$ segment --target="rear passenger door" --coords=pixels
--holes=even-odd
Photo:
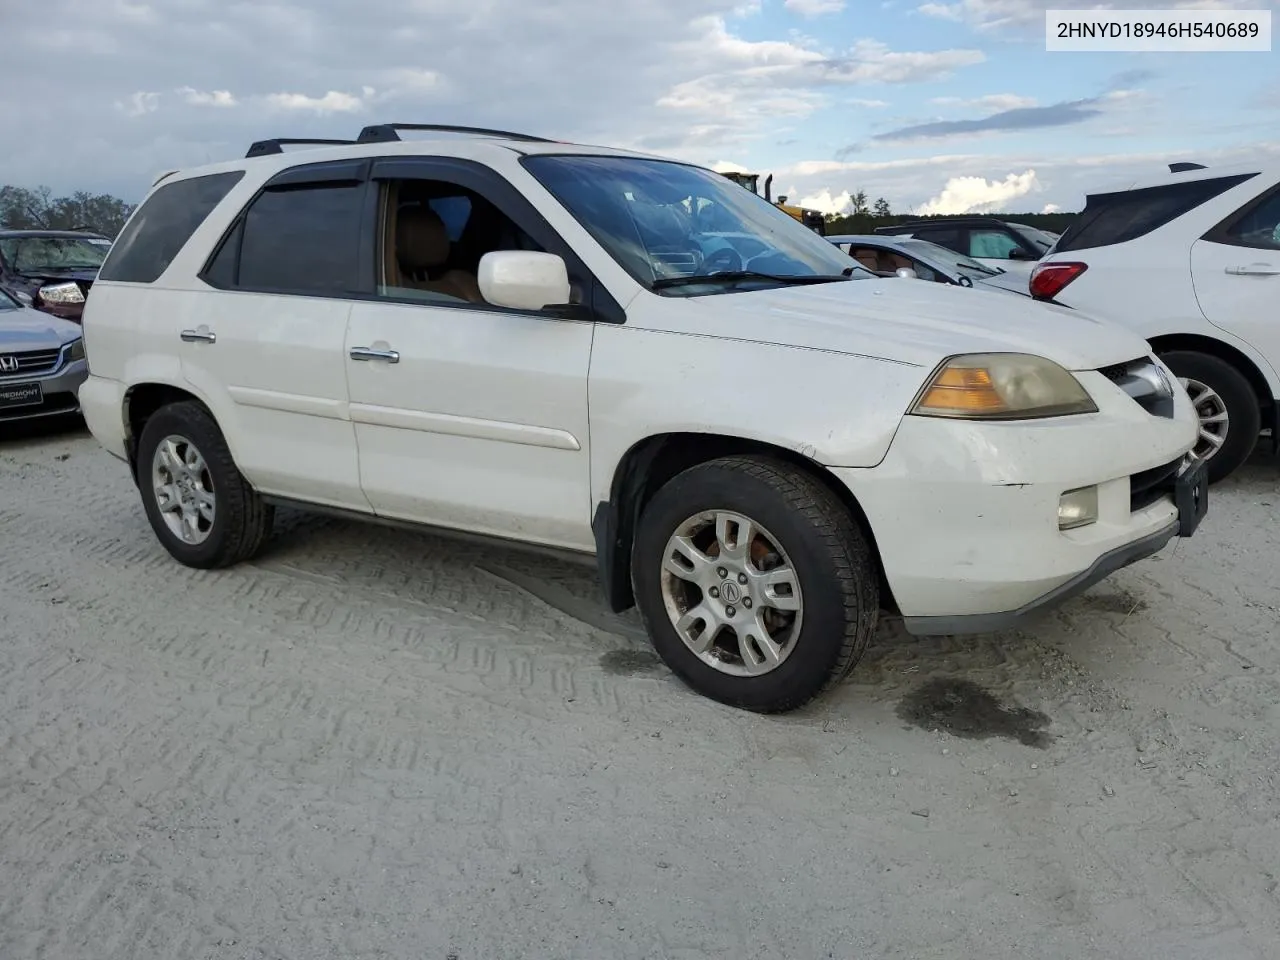
[[[1276,370],[1280,371],[1280,188],[1280,184],[1234,212],[1193,244],[1191,252],[1192,275],[1197,301],[1208,320],[1254,347]]]
[[[357,160],[303,164],[278,173],[253,197],[229,227],[200,277],[212,288],[194,296],[183,316],[180,348],[184,376],[208,401],[232,444],[239,468],[264,493],[366,512],[371,509],[361,489],[354,429],[349,415],[344,344],[352,298],[362,295],[358,243],[369,162]]]

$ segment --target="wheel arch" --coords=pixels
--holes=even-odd
[[[599,578],[611,609],[619,613],[635,604],[631,583],[631,547],[639,517],[646,503],[663,484],[687,468],[726,456],[761,456],[783,461],[823,483],[849,511],[867,541],[876,562],[882,606],[891,612],[898,610],[884,572],[876,537],[865,513],[851,491],[819,463],[795,451],[762,441],[722,434],[676,432],[652,435],[633,444],[617,463],[610,487],[610,499],[596,504],[592,520]]]
[[[131,473],[136,477],[138,440],[146,423],[158,410],[173,403],[195,402],[214,415],[204,400],[189,390],[169,383],[157,381],[144,381],[130,386],[124,393],[124,402],[123,418],[125,426],[125,446]]]
[[[1269,427],[1272,433],[1271,442],[1273,450],[1280,449],[1280,407],[1271,384],[1266,375],[1254,360],[1238,348],[1224,341],[1201,334],[1178,333],[1151,337],[1148,342],[1155,353],[1160,354],[1171,351],[1186,351],[1207,354],[1233,366],[1245,377],[1257,396],[1262,414],[1263,427]]]

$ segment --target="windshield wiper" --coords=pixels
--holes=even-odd
[[[662,278],[654,281],[651,287],[656,290],[673,287],[704,284],[731,283],[758,280],[794,285],[802,285],[847,280],[851,278],[851,271],[837,275],[778,275],[753,271],[726,271],[710,274]]]

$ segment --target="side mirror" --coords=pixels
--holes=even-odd
[[[481,258],[478,270],[478,282],[481,294],[489,304],[516,309],[539,310],[547,306],[567,304],[570,299],[570,285],[564,260],[557,255],[533,251],[514,250],[489,252]]]
[[[896,269],[895,274],[898,277],[904,279],[918,279],[918,275],[914,269],[909,267],[901,267]]]

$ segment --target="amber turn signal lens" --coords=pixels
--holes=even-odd
[[[919,406],[924,409],[961,413],[992,413],[1005,409],[1005,403],[998,393],[988,370],[981,368],[950,367],[943,370],[921,400]]]

